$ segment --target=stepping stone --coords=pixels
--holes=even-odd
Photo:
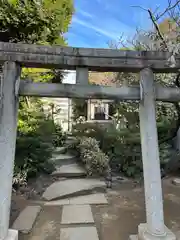
[[[144,233],[147,229],[147,223],[142,223],[138,225],[138,239],[144,239],[144,235],[145,235]],[[169,229],[165,226],[164,226],[166,234],[165,238],[167,239],[176,240],[176,237],[174,233]],[[158,239],[163,239],[160,237],[158,237]],[[155,238],[153,237],[154,238],[149,238],[151,239]],[[131,239],[134,240],[136,239]]]
[[[90,204],[88,205],[98,204],[96,205],[108,204],[108,202],[104,194],[98,193],[94,194],[92,194],[88,195],[75,197],[67,199],[63,199],[59,200],[51,201],[45,203],[44,206],[55,206],[72,205],[83,205]]]
[[[73,137],[68,137],[65,142],[65,145],[68,145],[73,144],[77,142],[77,139],[76,138],[72,136]]]
[[[60,231],[60,239],[63,240],[99,240],[96,228],[94,227],[74,227],[70,228],[62,228]]]
[[[138,235],[130,235],[129,238],[129,240],[138,240]]]
[[[97,194],[93,194],[84,196],[80,196],[72,198],[69,199],[70,204],[73,204],[71,205],[75,204],[79,205],[80,203],[80,205],[89,204],[108,204],[108,202],[104,194],[98,193]]]
[[[180,186],[180,178],[176,178],[172,180],[172,183],[175,185]]]
[[[20,214],[13,224],[12,228],[18,230],[23,233],[28,233],[30,232],[37,217],[41,210],[41,207],[39,206],[27,206]]]
[[[61,164],[63,165],[68,164],[75,163],[76,159],[77,158],[73,155],[67,154],[67,153],[65,154],[53,154],[51,160],[54,164],[61,165]]]
[[[78,224],[94,223],[94,221],[90,205],[66,205],[68,206],[63,206],[62,217],[61,224]]]
[[[69,180],[59,181],[55,182],[48,187],[45,192],[44,192],[42,197],[47,200],[51,200],[59,198],[71,197],[84,194],[88,194],[92,193],[93,190],[105,191],[106,187],[105,182],[103,181],[98,180],[94,179],[67,179]]]
[[[13,229],[9,229],[7,235],[4,239],[5,240],[18,240],[18,231]]]
[[[45,206],[58,206],[69,205],[70,204],[70,200],[68,199],[63,199],[54,201],[47,202],[43,205]]]
[[[77,138],[75,136],[71,135],[72,136],[69,135],[66,140],[67,141],[77,141]]]
[[[54,153],[57,154],[61,154],[65,153],[67,149],[65,148],[67,147],[57,147],[56,149],[55,147]]]
[[[57,176],[57,175],[61,177],[81,177],[86,176],[86,171],[81,167],[77,164],[76,163],[74,164],[70,164],[61,166],[56,168],[56,169],[52,174],[53,176]]]

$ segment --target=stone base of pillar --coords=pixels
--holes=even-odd
[[[174,233],[172,232],[165,226],[165,231],[167,232],[163,235],[153,235],[147,232],[147,224],[140,224],[138,227],[138,235],[131,235],[129,239],[130,240],[176,240],[176,237]]]
[[[8,232],[8,234],[5,239],[2,240],[18,240],[18,231],[13,229],[9,229]]]

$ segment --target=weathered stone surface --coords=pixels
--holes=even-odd
[[[76,137],[72,136],[68,136],[66,140],[66,141],[70,140],[68,141],[77,141]]]
[[[41,207],[39,206],[27,206],[20,214],[13,224],[13,227],[11,228],[18,230],[23,233],[29,233],[31,230],[36,219],[38,214],[40,213]]]
[[[69,205],[67,206],[63,206],[62,217],[61,224],[73,224],[90,223],[94,223],[94,221],[90,205]]]
[[[155,93],[154,86],[155,84],[154,79],[154,75],[153,71],[149,68],[144,68],[140,73],[140,85],[143,89],[142,98],[139,105],[139,110],[140,128],[142,156],[143,168],[144,176],[147,176],[144,182],[144,186],[146,195],[145,199],[146,205],[146,215],[148,220],[151,224],[151,229],[155,232],[159,233],[163,232],[164,224],[163,208],[162,195],[161,178],[159,162],[159,154],[156,154],[159,152],[158,145],[157,127],[156,118],[156,112]]]
[[[59,154],[64,154],[66,151],[66,147],[57,147],[54,151],[54,153]]]
[[[180,178],[174,178],[172,181],[173,184],[179,186],[180,186]]]
[[[88,194],[92,192],[93,190],[97,189],[103,191],[101,190],[105,190],[105,183],[102,181],[94,179],[67,179],[69,180],[59,181],[54,183],[47,188],[43,195],[43,199],[44,198],[47,200],[51,200],[59,198],[77,196],[77,194],[88,193]]]
[[[8,234],[4,240],[18,240],[18,231],[13,229],[9,229],[8,232]]]
[[[147,224],[145,223],[143,223],[139,225],[138,228],[138,239],[145,240],[160,240],[158,239],[165,240],[176,240],[176,237],[174,233],[169,229],[165,226],[164,225],[165,229],[166,235],[165,235],[161,237],[153,235],[147,234]]]
[[[70,228],[62,228],[60,232],[60,239],[63,240],[99,240],[96,228],[94,227],[74,227]]]
[[[50,97],[70,98],[95,99],[112,99],[112,100],[116,99],[121,101],[124,100],[139,100],[140,98],[139,90],[139,86],[132,86],[126,87],[128,86],[115,87],[107,88],[107,86],[88,85],[77,85],[73,86],[73,84],[67,84],[45,83],[34,83],[36,82],[31,83],[26,81],[21,81],[20,84],[19,94],[23,96],[27,96]],[[168,102],[180,101],[180,90],[174,87],[169,88],[157,85],[156,88],[156,100],[161,101],[170,101]],[[66,145],[69,143],[65,143]]]
[[[138,235],[130,235],[129,240],[138,240]]]
[[[33,44],[31,45],[24,44],[10,43],[0,42],[0,51],[1,53],[0,58],[1,62],[8,61],[12,61],[17,62],[26,67],[37,67],[46,68],[51,67],[64,69],[71,70],[75,70],[77,66],[81,67],[88,66],[89,71],[93,71],[108,72],[106,71],[115,72],[119,71],[123,72],[128,70],[131,72],[138,72],[142,69],[148,66],[152,66],[154,72],[172,72],[176,73],[180,66],[178,59],[179,56],[177,56],[177,60],[173,66],[167,63],[172,55],[170,52],[161,52],[147,51],[145,57],[144,51],[140,52],[136,51],[120,51],[112,49],[79,48],[69,47],[41,46]]]
[[[67,154],[53,154],[51,159],[52,161],[56,161],[67,160],[65,161],[70,160],[74,160],[77,158],[73,155]]]
[[[82,205],[91,204],[89,205],[95,204],[100,205],[104,204],[108,204],[107,198],[106,198],[104,194],[100,193],[96,193],[94,194],[93,194],[82,196],[75,197],[66,199],[62,199],[53,201],[46,202],[45,201],[44,206],[55,206],[72,205]]]
[[[106,198],[104,194],[100,193],[95,193],[97,194],[93,194],[82,196],[80,196],[72,198],[69,199],[71,205],[72,204],[78,204],[76,205],[80,204],[82,205],[85,204],[108,204],[107,198]]]
[[[70,200],[68,199],[63,199],[54,201],[47,202],[43,205],[45,206],[56,206],[69,205],[70,204]]]
[[[3,73],[1,72],[0,82],[1,82],[1,98],[0,129],[0,173],[0,239],[5,239],[8,233],[9,221],[9,208],[11,200],[12,184],[12,180],[14,163],[14,159],[16,136],[17,123],[18,103],[18,99],[16,96],[18,95],[21,70],[19,64],[15,62],[3,62]]]
[[[127,178],[123,176],[124,177],[118,176],[113,176],[112,179],[113,182],[117,182],[115,181],[119,182],[117,181],[122,182],[127,182],[131,181]]]
[[[56,175],[63,177],[79,177],[86,176],[86,171],[81,167],[77,164],[76,163],[74,164],[70,164],[61,166],[56,168],[56,170],[51,174],[54,176],[58,176]]]
[[[73,144],[77,142],[77,139],[75,137],[71,136],[70,136],[66,139],[65,144],[66,145],[68,145]]]

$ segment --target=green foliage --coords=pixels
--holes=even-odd
[[[140,134],[139,127],[117,129],[113,126],[107,128],[103,127],[97,123],[85,123],[83,124],[78,124],[74,126],[73,130],[73,134],[79,138],[79,139],[83,139],[84,136],[88,138],[92,138],[96,140],[99,144],[100,148],[105,155],[107,155],[109,159],[109,164],[114,171],[118,171],[123,172],[126,176],[131,177],[138,177],[142,175],[143,171],[142,160],[141,147]],[[160,146],[160,155],[161,167],[164,169],[170,160],[170,144],[165,143]],[[165,121],[163,125],[161,121],[161,124],[158,124],[158,135],[162,137],[167,133],[169,126]],[[90,149],[91,147],[95,153],[96,149],[95,150],[89,143]]]
[[[99,147],[98,142],[95,138],[87,137],[81,137],[83,138],[79,138],[79,143],[78,148],[80,153],[80,157],[82,161],[85,165],[87,172],[88,175],[98,174],[102,175],[109,167],[109,160],[107,156],[103,153]]]
[[[127,128],[121,129],[115,129],[114,127],[107,129],[108,130],[104,133],[106,134],[105,141],[106,141],[103,146],[108,146],[109,150],[111,144],[111,150],[108,154],[110,159],[110,163],[113,170],[114,169],[122,172],[126,175],[130,177],[135,177],[141,175],[142,171],[141,149],[140,138],[139,128],[135,128],[131,129]],[[104,151],[108,151],[105,148]],[[110,139],[111,141],[108,140]]]
[[[110,166],[115,170],[121,171],[128,176],[133,176],[138,175],[142,172],[141,153],[140,141],[139,130],[138,128],[130,129],[125,129],[117,130],[114,126],[106,128],[107,127],[103,127],[97,123],[85,123],[83,124],[78,124],[74,126],[73,130],[73,134],[81,139],[84,136],[96,139],[98,142],[101,150],[109,157],[110,161]]]
[[[35,176],[37,173],[42,172],[51,172],[52,166],[48,161],[48,160],[51,156],[52,149],[51,148],[52,146],[46,142],[37,134],[36,133],[32,134],[28,133],[30,134],[25,134],[23,137],[22,135],[17,138],[16,151],[16,159],[15,163],[16,165],[15,169],[15,173],[26,169],[27,177],[27,178]]]
[[[112,134],[106,134],[108,130],[107,129],[102,127],[97,123],[79,123],[74,126],[72,132],[73,135],[78,137],[80,138],[86,136],[84,137],[88,137],[96,139],[98,141],[100,148],[106,154],[112,153],[115,142],[116,142],[115,135],[112,136]]]
[[[51,157],[54,147],[62,146],[63,143],[66,137],[65,133],[63,133],[61,126],[57,125],[50,117],[46,117],[43,111],[43,106],[41,101],[37,98],[20,98],[19,114],[18,129],[17,133],[16,154],[15,161],[14,180],[14,184],[21,184],[27,180],[28,178],[33,177],[42,172],[50,173],[53,169],[53,165],[49,160]]]
[[[65,74],[62,70],[49,69],[37,68],[22,68],[21,79],[24,80],[31,80],[33,82],[48,82],[57,83],[61,83]]]
[[[72,15],[74,11],[73,4],[73,0],[46,0],[42,1],[28,0],[0,0],[0,41],[7,42],[11,42],[34,43],[46,45],[52,45],[56,44],[61,45],[67,45],[64,35],[68,30],[69,25],[71,21]],[[61,82],[64,74],[61,70],[51,69],[28,69],[22,68],[22,79],[30,79],[36,82],[55,82],[53,83]]]
[[[125,123],[128,128],[137,128],[135,127],[139,126],[139,106],[137,101],[131,102],[133,101],[125,101],[127,102],[116,103],[114,107],[115,108],[114,112],[115,112],[113,117],[118,121],[123,122]]]
[[[66,139],[66,133],[64,132],[63,131],[62,127],[60,125],[56,124],[54,124],[55,128],[55,131],[52,136],[53,140],[52,142],[54,147],[61,147],[64,143]]]
[[[76,121],[77,121],[78,118],[82,116],[83,118],[84,116],[86,120],[87,116],[87,102],[83,99],[73,99],[72,104],[73,116],[73,120]]]
[[[70,0],[57,0],[55,1],[51,0],[37,1],[29,0],[24,0],[8,1],[0,0],[0,20],[1,32],[7,34],[1,34],[1,37],[6,37],[6,39],[1,39],[5,41],[31,43],[64,44],[64,40],[63,33],[67,32],[70,21],[74,10],[73,7],[73,2]]]
[[[171,159],[171,145],[167,143],[162,143],[164,144],[161,144],[159,148],[160,156],[160,163],[162,168],[165,169],[166,169],[167,165],[168,166]]]
[[[53,170],[53,165],[49,160],[52,154],[54,137],[55,133],[54,122],[51,120],[46,118],[43,112],[41,100],[33,98],[28,100],[28,102],[21,98],[20,101],[19,116],[17,136],[16,149],[15,165],[14,172],[14,184],[17,185],[23,184],[28,178],[33,177],[40,173],[40,172],[44,172],[48,173]]]

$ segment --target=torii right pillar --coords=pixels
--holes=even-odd
[[[140,240],[175,240],[176,236],[165,226],[164,222],[163,203],[162,192],[161,177],[160,166],[159,151],[158,142],[156,121],[155,98],[155,90],[154,75],[151,69],[147,68],[140,71],[140,107],[139,111],[140,117],[140,126],[141,140],[142,154],[143,166],[144,182],[145,194],[146,216],[146,223],[140,224],[138,227],[138,235],[134,235],[130,236],[131,240],[139,239]]]

